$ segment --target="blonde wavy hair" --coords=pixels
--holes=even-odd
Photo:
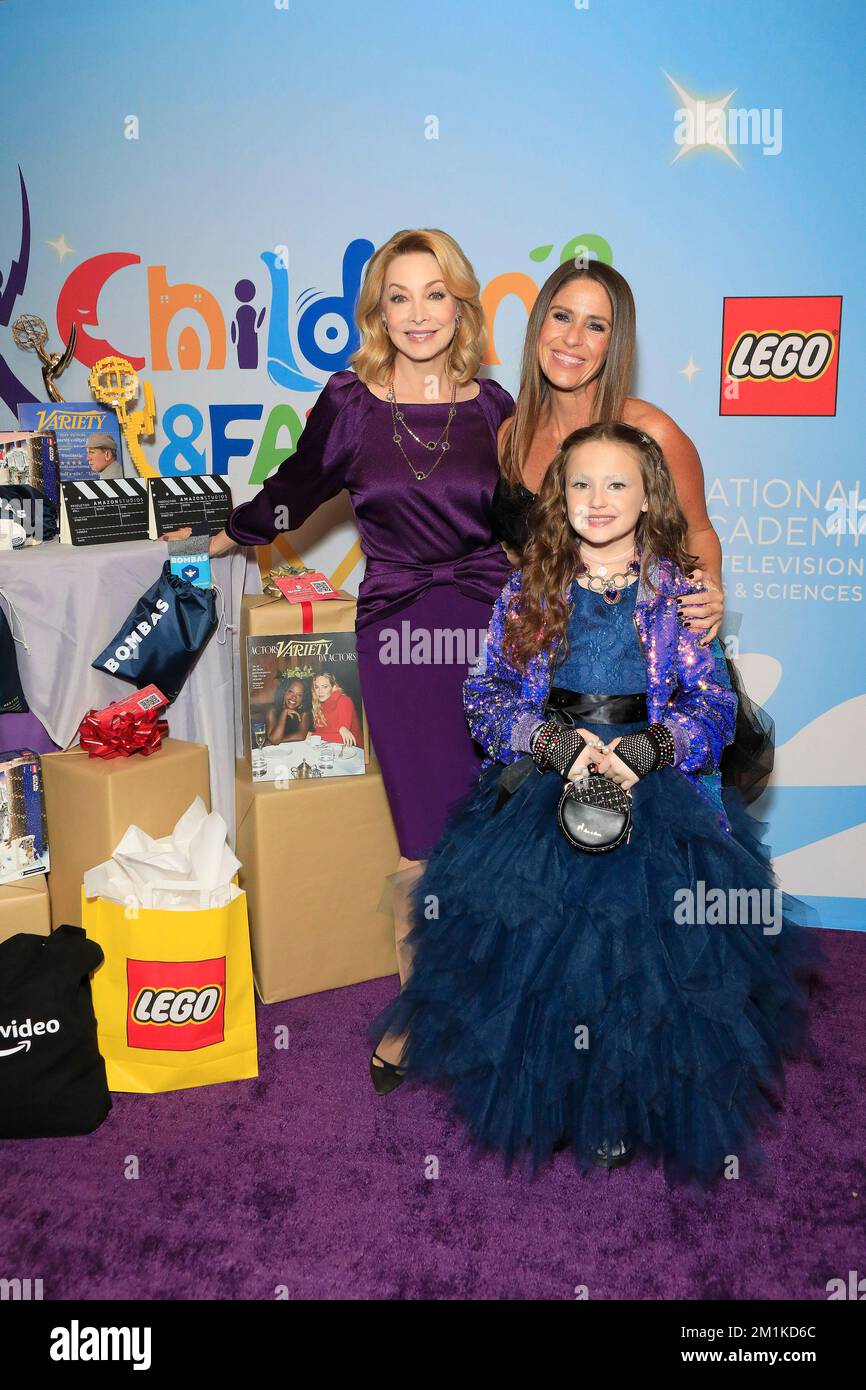
[[[322,727],[326,722],[322,705],[315,692],[315,680],[319,678],[326,678],[332,686],[332,692],[344,693],[337,674],[330,670],[321,670],[310,681],[310,692],[314,727]]]
[[[366,384],[386,385],[390,382],[396,350],[382,321],[381,301],[388,265],[397,256],[410,253],[430,253],[436,258],[445,286],[458,302],[461,317],[449,346],[445,364],[446,373],[451,381],[463,386],[475,378],[487,347],[487,329],[480,298],[480,286],[471,264],[456,241],[441,229],[400,230],[374,253],[367,266],[354,317],[361,334],[361,345],[349,360],[357,375]]]

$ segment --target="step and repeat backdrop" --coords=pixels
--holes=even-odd
[[[792,0],[696,6],[683,0],[505,0],[495,5],[289,0],[154,0],[132,13],[89,0],[15,0],[0,7],[0,46],[6,58],[0,154],[0,430],[15,427],[19,404],[46,399],[37,352],[16,345],[11,326],[22,313],[40,316],[49,330],[44,353],[62,352],[75,325],[75,354],[58,383],[68,402],[89,401],[88,371],[104,355],[124,356],[153,391],[157,429],[141,446],[149,465],[165,479],[208,475],[229,481],[235,501],[245,500],[293,448],[318,390],[358,346],[352,307],[371,251],[399,227],[442,226],[462,243],[481,281],[491,332],[486,372],[515,392],[526,317],[538,287],[559,261],[586,254],[612,262],[630,281],[638,308],[638,368],[633,393],[666,410],[696,443],[704,466],[708,506],[725,555],[728,614],[723,634],[752,694],[776,720],[777,771],[760,805],[783,886],[814,902],[824,926],[866,929],[866,522],[862,86],[851,56],[863,44],[866,13],[856,0],[824,6]],[[261,557],[262,565],[300,556],[355,592],[364,564],[345,495]]]

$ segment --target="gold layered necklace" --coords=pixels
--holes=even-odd
[[[410,427],[396,400],[393,378],[386,396],[391,408],[393,428],[393,439],[417,480],[423,480],[430,476],[450,448],[449,439],[450,426],[456,412],[456,403],[457,381],[453,383],[449,410],[445,426],[436,440],[424,441]],[[408,457],[402,443],[402,429],[406,430],[420,447],[433,454],[439,448],[441,452],[435,463],[425,472],[420,471]]]

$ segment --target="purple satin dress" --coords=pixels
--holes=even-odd
[[[312,409],[294,454],[283,462],[255,498],[233,510],[226,530],[240,544],[257,545],[272,542],[281,521],[287,530],[296,530],[321,503],[348,489],[367,566],[358,594],[356,629],[361,688],[375,754],[379,760],[402,856],[425,859],[440,836],[450,809],[468,793],[478,776],[482,755],[470,736],[463,708],[463,682],[480,649],[494,603],[513,568],[491,530],[492,497],[499,475],[495,438],[500,423],[514,412],[512,397],[493,380],[480,380],[480,396],[457,404],[446,454],[425,451],[403,430],[404,452],[425,473],[439,457],[435,470],[423,481],[416,480],[394,440],[390,405],[376,396],[348,369],[330,377]],[[413,430],[424,440],[438,438],[447,420],[448,401],[400,406]]]

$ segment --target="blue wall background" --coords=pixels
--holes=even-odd
[[[227,468],[237,501],[250,494],[268,419],[291,405],[300,423],[330,369],[344,365],[349,330],[338,314],[299,334],[305,309],[341,292],[342,259],[353,242],[378,244],[399,226],[445,226],[467,250],[483,285],[508,272],[543,281],[573,237],[602,237],[634,291],[638,307],[639,371],[634,393],[664,408],[697,443],[728,565],[729,622],[745,678],[776,719],[779,771],[763,804],[783,885],[815,901],[825,926],[866,927],[866,664],[863,653],[864,534],[821,535],[829,488],[864,499],[863,105],[860,69],[866,14],[860,4],[732,0],[719,5],[557,0],[466,7],[453,1],[366,5],[270,0],[153,0],[133,13],[89,0],[14,1],[0,6],[0,43],[8,74],[1,93],[0,356],[30,394],[42,395],[37,361],[14,347],[9,325],[24,310],[44,317],[57,347],[57,300],[71,273],[95,256],[124,251],[140,259],[108,279],[97,300],[98,336],[146,361],[140,375],[153,383],[161,423],[147,455],[162,472]],[[722,314],[725,297],[843,295],[836,416],[719,416]],[[184,325],[203,327],[193,302],[174,317],[167,338],[171,370],[153,367],[147,267],[163,267],[168,283],[198,285],[213,295],[229,331],[238,279],[251,279],[263,318],[258,368],[241,368],[230,340],[223,367],[182,368],[178,342]],[[675,158],[678,97],[669,77],[696,99],[735,94],[729,105],[781,113],[781,149],[766,155],[760,143],[731,146],[738,162],[706,146]],[[291,540],[301,554],[355,588],[363,572],[346,500],[330,505]],[[526,313],[514,296],[504,301],[494,324],[500,362],[487,370],[514,392]],[[791,569],[807,559],[841,564],[818,596],[766,595],[755,584],[806,582]],[[21,237],[20,166],[30,207],[30,247],[18,297],[8,291]],[[61,383],[68,400],[88,399],[87,367],[76,360]],[[765,546],[755,537],[759,517],[777,517],[792,535]],[[210,407],[223,405],[227,447],[213,437]],[[285,385],[287,343],[305,387]],[[169,434],[190,431],[197,454],[177,450]],[[275,279],[288,297],[282,309],[265,256],[281,261]],[[0,405],[0,429],[14,422],[9,401]],[[293,436],[291,422],[277,435],[285,454]],[[821,486],[818,506],[797,493]]]

